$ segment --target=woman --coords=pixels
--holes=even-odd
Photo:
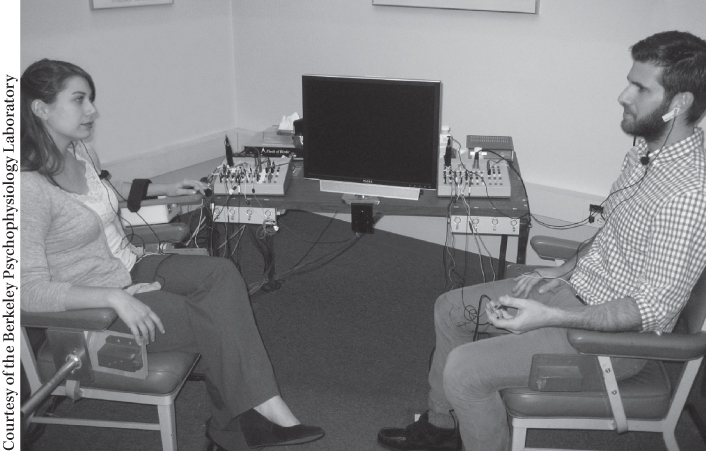
[[[126,243],[117,214],[117,200],[112,187],[100,180],[97,156],[81,141],[91,136],[97,111],[94,106],[95,90],[91,76],[74,64],[44,59],[33,64],[22,74],[21,85],[22,245],[22,308],[28,311],[56,311],[111,306],[120,317],[110,330],[132,333],[138,340],[147,340],[149,352],[172,350],[198,351],[204,359],[213,412],[207,430],[211,450],[234,450],[249,447],[303,443],[322,437],[324,432],[319,427],[301,425],[281,397],[272,369],[253,317],[245,283],[234,265],[226,259],[176,255],[155,255],[139,258]],[[203,183],[186,180],[177,184],[148,186],[148,195],[176,195],[203,189]]]

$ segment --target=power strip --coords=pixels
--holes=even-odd
[[[205,248],[175,248],[171,249],[166,249],[162,251],[165,254],[173,254],[188,255],[192,255],[209,256],[209,251]]]
[[[275,208],[270,208],[243,206],[219,206],[212,203],[213,222],[227,223],[248,224],[260,224],[277,225],[277,212]]]
[[[463,234],[483,234],[506,235],[519,235],[520,220],[516,218],[502,217],[473,216],[459,215],[452,215],[450,221],[452,233]]]
[[[138,249],[142,249],[145,253],[150,253],[154,254],[158,253],[165,254],[200,255],[208,256],[209,254],[208,249],[202,248],[175,248],[173,243],[168,243],[151,243],[139,246],[137,246]]]

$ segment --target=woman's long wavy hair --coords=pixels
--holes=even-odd
[[[57,94],[65,88],[67,82],[70,78],[78,76],[86,80],[90,87],[92,92],[90,100],[95,101],[95,87],[91,76],[78,66],[67,62],[46,59],[42,59],[29,66],[24,72],[20,80],[21,94],[21,171],[35,171],[45,176],[48,180],[56,185],[53,176],[62,171],[64,163],[63,156],[40,118],[35,115],[32,110],[32,103],[36,100],[40,100],[47,104],[51,104],[56,100]]]

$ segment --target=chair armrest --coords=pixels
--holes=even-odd
[[[535,250],[539,257],[543,259],[556,260],[554,259],[568,260],[575,256],[581,243],[576,241],[545,236],[538,235],[531,238],[530,243],[531,247]]]
[[[706,332],[700,332],[692,334],[683,334],[667,333],[660,335],[651,333],[625,332],[610,333],[573,329],[567,331],[568,340],[571,344],[580,354],[603,355],[615,357],[640,358],[659,360],[680,361],[691,360],[703,356],[706,352]]]
[[[21,323],[22,327],[52,328],[90,330],[98,331],[107,329],[117,318],[117,314],[112,308],[92,308],[88,309],[82,309],[59,312],[31,312],[21,311]]]
[[[132,226],[124,226],[125,233],[131,243],[138,246],[148,244],[162,243],[163,242],[176,243],[181,242],[190,232],[190,228],[186,223],[175,223],[159,224]]]
[[[165,224],[137,225],[136,226],[126,225],[124,227],[125,232],[131,243],[138,246],[149,244],[156,244],[165,242],[174,243],[180,242],[190,233],[190,229],[186,224],[178,223],[167,223]],[[185,204],[200,204],[204,197],[199,193],[192,195],[174,196],[146,199],[141,202],[141,207],[145,207],[158,205]],[[127,202],[122,200],[119,204],[121,208],[127,208]]]

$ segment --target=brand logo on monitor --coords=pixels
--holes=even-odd
[[[372,180],[364,179],[363,182],[366,183],[372,184],[373,182]]]

